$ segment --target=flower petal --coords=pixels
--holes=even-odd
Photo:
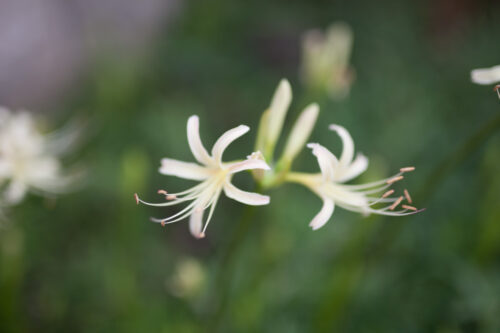
[[[267,138],[267,144],[273,148],[281,132],[284,120],[288,109],[292,99],[292,92],[290,84],[286,79],[280,80],[280,82],[273,96],[269,109],[268,127]]]
[[[320,228],[327,223],[333,213],[334,209],[334,204],[333,200],[327,198],[323,198],[323,205],[320,211],[313,219],[310,223],[309,226],[314,230],[316,230]]]
[[[204,147],[201,141],[199,133],[199,120],[198,116],[194,115],[188,119],[187,126],[187,132],[188,142],[192,153],[196,160],[204,165],[208,165],[212,163],[212,159]]]
[[[336,157],[329,150],[317,143],[308,143],[307,147],[312,149],[313,154],[317,157],[318,163],[322,174],[325,179],[330,181],[334,179],[335,173],[335,168],[337,168],[339,163]]]
[[[249,127],[245,125],[241,125],[227,131],[217,140],[212,149],[212,155],[215,162],[221,164],[222,154],[229,144],[230,144],[235,140],[244,134],[249,131]]]
[[[270,203],[270,197],[256,193],[243,191],[237,188],[228,181],[224,185],[224,192],[226,196],[232,199],[248,205],[265,205]]]
[[[361,174],[367,169],[368,165],[368,158],[364,155],[360,153],[358,153],[354,161],[348,166],[336,180],[340,182],[345,182],[355,178]]]
[[[471,71],[471,78],[472,82],[479,84],[485,85],[492,84],[498,82],[500,82],[500,65],[498,65],[490,68],[486,68],[476,69]]]
[[[284,150],[283,157],[286,160],[291,162],[301,150],[305,144],[309,137],[316,122],[319,111],[319,106],[315,102],[304,109],[295,123],[290,134],[286,145]]]
[[[343,144],[343,148],[341,156],[339,161],[341,165],[345,167],[349,165],[352,161],[354,156],[354,145],[353,140],[351,136],[347,130],[343,127],[338,125],[333,124],[329,126],[329,129],[337,132],[341,139]]]
[[[269,170],[271,169],[268,165],[264,160],[251,158],[240,162],[236,162],[229,165],[228,169],[230,174],[233,174],[244,170],[257,169]]]
[[[204,235],[202,231],[203,222],[202,221],[203,217],[204,209],[203,205],[197,205],[199,206],[195,207],[191,215],[190,214],[189,224],[189,228],[192,235],[196,238],[201,239],[199,238],[204,238]]]
[[[28,190],[27,186],[23,182],[17,181],[11,181],[9,185],[7,187],[4,193],[4,199],[7,204],[12,205],[18,204],[18,203],[22,201]]]
[[[203,180],[209,177],[211,174],[210,170],[207,168],[194,163],[185,162],[167,158],[163,158],[161,161],[161,165],[159,171],[161,174],[174,176],[186,179],[197,180]]]

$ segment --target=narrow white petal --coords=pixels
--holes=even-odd
[[[190,217],[189,222],[189,228],[191,233],[194,237],[199,239],[204,237],[204,235],[202,232],[203,223],[202,221],[203,217],[204,209],[203,205],[197,205],[199,206],[195,207]]]
[[[310,223],[309,226],[314,230],[316,230],[322,227],[330,218],[333,213],[334,209],[334,202],[331,200],[327,198],[323,198],[323,205],[320,211],[313,219]]]
[[[185,162],[167,158],[163,158],[161,161],[161,165],[159,171],[161,174],[174,176],[186,179],[197,180],[203,180],[207,178],[211,175],[211,171],[207,168],[194,163]]]
[[[290,134],[286,145],[284,151],[283,158],[288,161],[292,161],[301,150],[304,146],[310,135],[316,122],[318,116],[319,110],[318,104],[314,103],[304,109],[295,123],[293,128]]]
[[[351,136],[347,130],[343,127],[338,125],[333,124],[329,126],[329,129],[337,132],[341,139],[343,144],[343,148],[341,156],[339,161],[342,166],[348,166],[353,159],[354,155],[354,145],[353,140]]]
[[[187,126],[187,132],[188,142],[192,153],[196,160],[201,163],[207,165],[212,163],[212,160],[208,153],[204,147],[201,141],[199,133],[199,120],[198,116],[194,115],[188,119]]]
[[[217,140],[212,149],[212,155],[215,162],[220,163],[222,158],[222,154],[229,144],[230,144],[235,140],[249,131],[249,127],[245,125],[241,125],[239,126],[227,131]]]
[[[280,135],[285,117],[290,104],[292,99],[292,92],[290,84],[287,79],[282,79],[279,84],[272,99],[269,109],[267,140],[268,145],[274,147],[275,143]]]
[[[224,192],[227,197],[248,205],[264,205],[269,204],[270,200],[269,196],[262,195],[257,193],[243,191],[237,188],[228,181],[224,185]]]
[[[263,160],[259,159],[255,159],[251,158],[244,161],[238,162],[233,163],[229,165],[228,169],[230,173],[231,174],[239,172],[244,170],[257,169],[270,170],[270,168],[267,163]]]
[[[360,153],[358,153],[354,161],[343,171],[340,177],[337,177],[337,181],[341,182],[345,182],[355,178],[361,174],[367,169],[368,165],[368,158],[364,155]]]
[[[308,143],[307,147],[312,149],[313,154],[317,157],[318,162],[321,172],[323,176],[326,180],[333,180],[335,175],[335,168],[337,168],[339,162],[335,156],[327,149],[319,144],[315,143]]]
[[[486,68],[476,69],[471,71],[471,78],[472,82],[479,84],[485,85],[492,84],[498,82],[500,82],[500,65],[498,65],[490,68]]]
[[[7,187],[4,194],[4,199],[7,204],[12,205],[17,204],[22,201],[28,189],[26,185],[23,183],[19,181],[12,181]]]

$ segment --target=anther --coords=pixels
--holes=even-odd
[[[390,210],[394,210],[402,201],[403,200],[403,196],[400,196],[389,208]]]
[[[401,176],[397,176],[397,177],[392,178],[386,181],[387,184],[392,184],[398,181],[403,179],[405,177]]]
[[[402,205],[402,208],[414,211],[417,211],[417,208],[412,206],[406,205]]]
[[[165,222],[163,219],[160,223],[162,227],[165,227]]]
[[[412,203],[412,200],[410,195],[408,191],[406,190],[408,189],[404,189],[404,194],[408,203]]]
[[[157,193],[163,195],[167,195],[167,191],[165,190],[160,189],[160,190],[157,191]]]
[[[406,167],[400,168],[400,172],[410,172],[415,170],[415,167],[411,166],[412,167]]]
[[[390,190],[389,190],[382,195],[382,198],[385,198],[389,196],[394,193],[394,190],[392,189]]]
[[[168,194],[170,195],[166,195],[166,199],[169,200],[173,200],[177,198],[177,197],[176,195]]]
[[[494,91],[496,91],[500,99],[500,85],[496,85],[494,88]]]
[[[134,193],[134,197],[136,201],[137,206],[138,205],[140,201],[139,202],[139,198],[137,194],[138,193]]]

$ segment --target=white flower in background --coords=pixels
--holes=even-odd
[[[337,125],[331,125],[330,129],[337,132],[343,143],[343,151],[339,159],[327,149],[319,144],[315,143],[307,144],[317,158],[321,173],[316,174],[292,173],[287,174],[287,180],[304,185],[319,196],[323,201],[323,207],[309,225],[315,230],[323,226],[330,218],[336,205],[348,210],[365,214],[374,213],[384,215],[400,216],[412,214],[419,212],[414,206],[402,205],[402,210],[395,211],[396,207],[406,198],[409,203],[413,202],[407,190],[403,191],[405,196],[391,197],[395,190],[388,190],[380,198],[372,195],[388,189],[394,183],[402,179],[405,172],[413,171],[414,167],[402,168],[399,173],[389,178],[374,182],[360,185],[345,185],[344,183],[358,176],[368,168],[368,159],[360,153],[354,158],[354,142],[346,129]],[[373,206],[380,203],[387,203],[384,208],[374,208]]]
[[[476,69],[471,71],[471,79],[473,83],[484,85],[488,85],[500,82],[500,65],[498,65],[490,68],[486,68]]]
[[[303,38],[302,47],[302,66],[301,70],[302,78],[306,85],[315,90],[325,91],[334,99],[341,99],[347,97],[354,79],[354,72],[349,63],[352,50],[353,40],[353,35],[352,31],[348,25],[344,23],[335,23],[330,26],[324,34],[318,30],[312,30],[305,33]]]
[[[187,298],[191,298],[197,295],[201,292],[206,281],[206,271],[199,261],[193,258],[187,258],[179,261],[176,266],[173,275],[166,281],[168,290],[177,297]]]
[[[153,218],[152,221],[161,223],[163,225],[177,222],[188,217],[191,234],[197,238],[203,238],[222,190],[227,197],[248,205],[265,205],[270,202],[270,198],[260,194],[242,191],[231,184],[231,179],[235,173],[245,170],[259,169],[268,170],[269,166],[263,160],[259,158],[259,154],[253,154],[243,161],[231,162],[222,162],[223,151],[236,139],[248,132],[249,127],[241,125],[226,132],[217,140],[213,147],[210,156],[201,142],[199,134],[199,120],[197,116],[190,116],[187,125],[188,142],[192,153],[199,164],[184,162],[167,158],[162,159],[159,172],[165,175],[170,175],[182,178],[201,181],[201,183],[185,191],[177,193],[168,193],[163,190],[158,190],[159,194],[165,195],[167,201],[162,203],[149,203],[142,200],[135,194],[136,201],[153,206],[167,206],[190,202],[185,208],[172,216],[162,219]],[[207,219],[203,222],[204,210],[210,208]]]
[[[273,96],[270,106],[262,115],[258,132],[256,148],[257,151],[262,151],[266,160],[271,162],[273,161],[274,149],[281,133],[286,115],[292,99],[292,92],[290,84],[285,78],[280,82]],[[275,171],[286,171],[290,166],[292,162],[304,146],[312,131],[318,116],[319,111],[319,107],[315,102],[305,107],[299,116],[292,129],[287,141],[282,155],[276,167],[284,170],[273,170]],[[257,172],[253,174],[262,174]]]
[[[25,196],[28,191],[38,194],[56,194],[68,191],[79,175],[64,175],[62,169],[59,157],[70,149],[78,136],[75,131],[64,130],[47,134],[43,134],[36,128],[34,120],[31,114],[23,111],[13,112],[0,107],[0,188],[2,192],[0,201],[2,205],[11,205],[19,203]]]

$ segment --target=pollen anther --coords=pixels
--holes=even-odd
[[[402,208],[414,211],[417,211],[417,208],[412,206],[406,205],[402,205]]]
[[[403,179],[405,177],[401,176],[397,176],[397,177],[392,178],[386,181],[387,184],[392,184],[398,181]]]
[[[400,172],[410,172],[415,170],[415,167],[411,166],[412,167],[406,167],[400,168]]]
[[[394,190],[392,189],[390,190],[389,190],[382,195],[382,198],[385,198],[389,196],[394,193]]]
[[[412,203],[412,200],[410,195],[408,191],[406,190],[408,189],[404,189],[404,194],[408,203]]]
[[[394,210],[402,201],[403,200],[403,196],[400,196],[389,208],[390,210]]]

